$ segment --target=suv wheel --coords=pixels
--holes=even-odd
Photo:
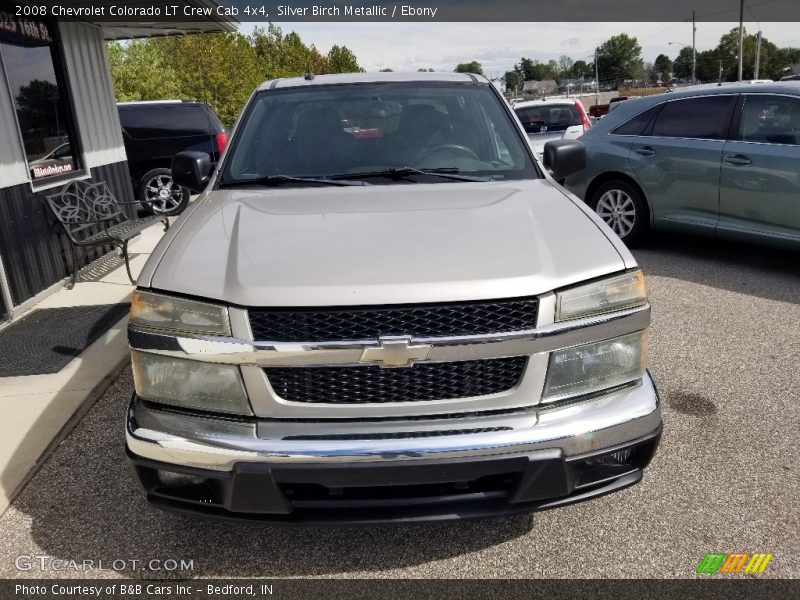
[[[590,206],[627,245],[634,245],[642,241],[649,227],[649,222],[647,206],[639,190],[631,184],[623,180],[612,180],[600,186],[594,193],[589,202]]]
[[[159,216],[172,216],[180,214],[189,202],[190,196],[190,190],[175,183],[172,178],[170,168],[159,168],[147,172],[142,179],[139,186],[138,197],[145,209]]]

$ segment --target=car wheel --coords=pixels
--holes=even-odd
[[[138,198],[146,210],[160,216],[172,216],[180,214],[185,208],[190,198],[190,189],[178,185],[173,181],[170,169],[164,168],[150,170],[144,175],[140,183],[138,191]]]
[[[589,203],[591,207],[628,246],[642,242],[649,228],[649,211],[641,193],[634,185],[623,180],[614,180],[601,185],[594,193]]]

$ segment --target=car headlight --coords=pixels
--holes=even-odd
[[[131,304],[130,323],[144,327],[192,333],[201,333],[224,336],[230,336],[231,332],[227,307],[211,303],[197,301],[137,290],[132,295]]]
[[[542,401],[547,403],[600,391],[637,380],[643,376],[645,372],[648,330],[602,341],[551,352]]]
[[[557,293],[556,302],[556,321],[562,321],[640,306],[648,302],[644,277],[640,269],[631,272],[565,290]]]
[[[131,356],[135,387],[137,395],[146,400],[179,407],[215,412],[249,415],[253,414],[248,401],[238,366],[203,362],[141,352],[133,350]]]

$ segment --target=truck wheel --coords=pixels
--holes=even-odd
[[[649,229],[649,211],[641,193],[635,186],[625,180],[612,180],[601,185],[594,193],[589,202],[590,206],[628,246],[635,246],[643,241]]]
[[[180,214],[185,208],[190,198],[190,190],[175,183],[172,178],[170,168],[158,168],[148,172],[142,177],[138,189],[138,198],[145,209],[158,216],[172,216]]]

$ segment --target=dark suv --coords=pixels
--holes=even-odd
[[[227,142],[228,135],[222,123],[207,104],[197,102],[177,101],[147,101],[142,102],[118,103],[118,109],[130,174],[136,196],[146,209],[158,214],[177,215],[184,209],[190,198],[189,190],[174,183],[170,168],[172,157],[179,152],[189,150],[208,153],[216,164]]]

